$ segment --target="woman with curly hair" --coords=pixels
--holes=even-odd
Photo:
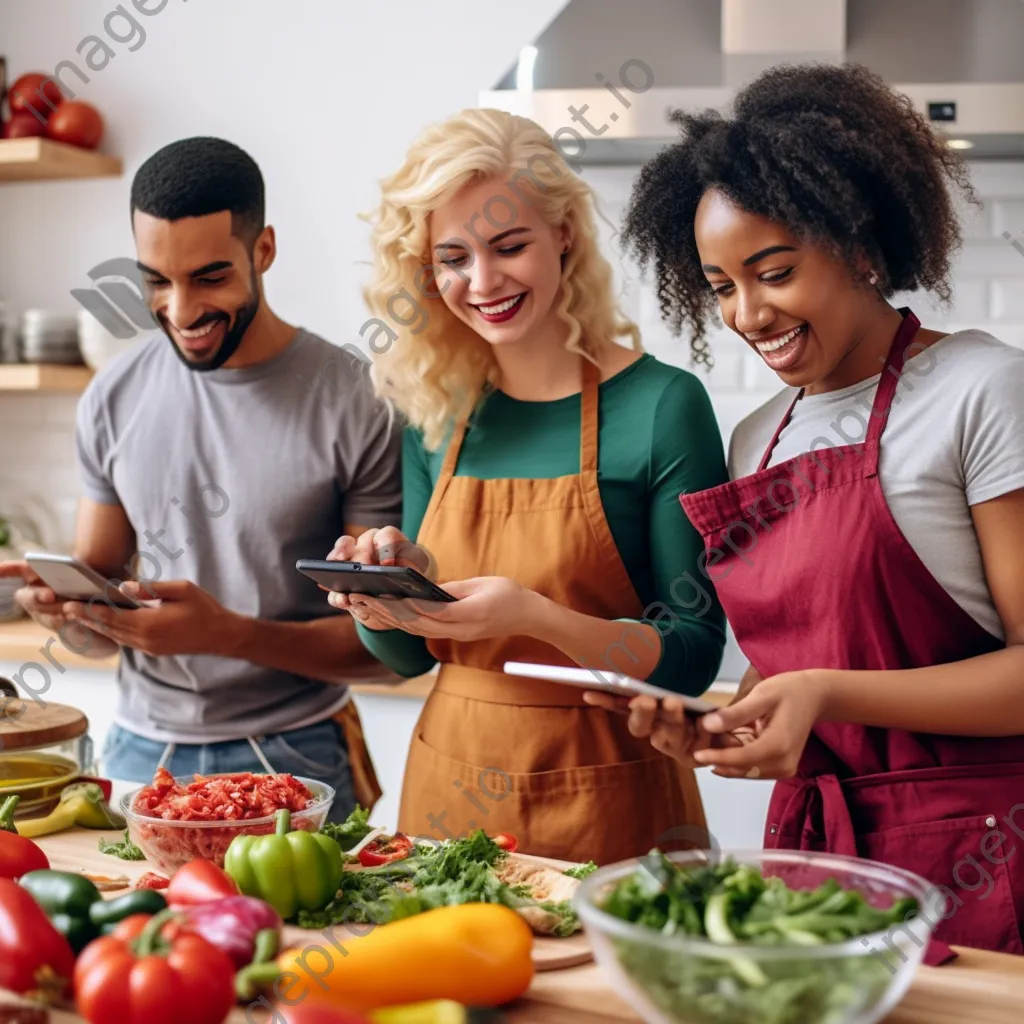
[[[787,389],[737,426],[730,447],[730,484],[683,493],[681,503],[706,544],[701,563],[751,664],[735,703],[690,726],[674,700],[634,699],[630,711],[632,729],[685,762],[709,765],[721,776],[776,778],[764,840],[769,847],[804,848],[868,857],[915,871],[935,883],[939,939],[1022,954],[1024,860],[999,845],[1024,833],[1024,437],[1024,353],[977,329],[946,333],[923,328],[910,310],[890,304],[893,293],[927,288],[948,299],[950,258],[960,238],[955,199],[975,200],[965,167],[907,101],[862,67],[803,65],[771,69],[740,93],[730,120],[711,112],[677,117],[683,138],[644,167],[628,208],[625,236],[643,264],[654,264],[662,310],[672,324],[692,330],[697,357],[712,311],[776,372]],[[949,953],[937,942],[932,960]]]
[[[399,323],[374,360],[372,375],[380,395],[391,400],[408,420],[403,457],[403,531],[387,528],[339,539],[331,558],[428,569],[457,601],[449,604],[391,603],[357,595],[332,595],[331,602],[354,613],[363,642],[376,657],[405,677],[441,668],[416,728],[405,773],[399,827],[407,833],[444,838],[482,829],[515,834],[524,850],[541,855],[606,862],[644,853],[659,839],[701,835],[705,820],[691,765],[681,766],[629,732],[624,718],[587,706],[579,689],[503,674],[506,661],[585,666],[640,677],[682,693],[700,694],[716,676],[724,645],[724,619],[712,591],[691,572],[702,543],[678,504],[679,491],[708,488],[727,479],[722,442],[706,391],[696,377],[640,352],[638,330],[616,309],[611,268],[599,251],[591,191],[568,167],[551,139],[533,121],[492,110],[469,110],[427,130],[384,186],[374,228],[374,273],[365,298],[382,323]]]

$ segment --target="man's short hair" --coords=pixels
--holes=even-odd
[[[135,175],[131,191],[131,217],[137,210],[160,219],[172,221],[187,217],[199,217],[229,210],[232,216],[232,232],[246,243],[251,250],[265,223],[265,191],[263,178],[257,163],[241,148],[224,140],[208,137],[195,137],[168,144],[147,159]]]

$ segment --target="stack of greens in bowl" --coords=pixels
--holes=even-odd
[[[764,854],[741,864],[727,857],[710,864],[686,855],[668,857],[654,850],[639,866],[606,868],[585,883],[577,898],[578,908],[599,959],[620,973],[624,994],[640,1002],[648,1020],[705,1024],[858,1024],[879,1020],[903,994],[922,956],[927,939],[912,941],[904,923],[918,915],[925,882],[876,864],[882,873],[893,872],[881,885],[870,877],[871,864],[849,859],[854,868],[829,875],[800,861],[801,854]],[[874,906],[857,886],[858,865],[864,865],[862,881],[884,908]]]

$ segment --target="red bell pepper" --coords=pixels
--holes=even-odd
[[[412,839],[402,833],[397,833],[393,836],[379,836],[358,852],[358,860],[363,867],[373,867],[404,859],[412,852],[414,845]]]
[[[50,865],[45,853],[31,840],[18,834],[14,825],[13,816],[16,806],[20,799],[18,795],[12,795],[0,804],[0,878],[16,879],[33,870],[49,869]]]
[[[178,869],[172,876],[165,893],[170,908],[181,909],[231,896],[240,895],[239,887],[232,877],[211,861],[203,859],[195,859]]]
[[[36,993],[45,1001],[56,1001],[64,996],[74,968],[74,953],[66,938],[56,930],[43,910],[28,891],[12,880],[0,878],[0,986],[20,994]]]
[[[83,950],[74,969],[74,987],[78,1012],[91,1024],[177,1024],[186,1020],[191,1024],[221,1024],[234,1006],[234,965],[229,956],[199,936],[183,930],[170,942],[162,934],[165,925],[176,915],[168,910],[149,918],[137,939],[127,939],[114,934],[96,939]],[[118,926],[121,933],[135,931],[138,922],[128,918]]]

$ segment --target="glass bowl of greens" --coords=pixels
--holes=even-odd
[[[669,854],[653,851],[645,857],[600,869],[583,882],[572,901],[593,946],[595,958],[610,974],[617,991],[651,1024],[876,1024],[903,998],[922,959],[936,922],[942,918],[942,899],[937,889],[921,877],[894,867],[850,857],[797,851],[710,852],[690,851]]]

